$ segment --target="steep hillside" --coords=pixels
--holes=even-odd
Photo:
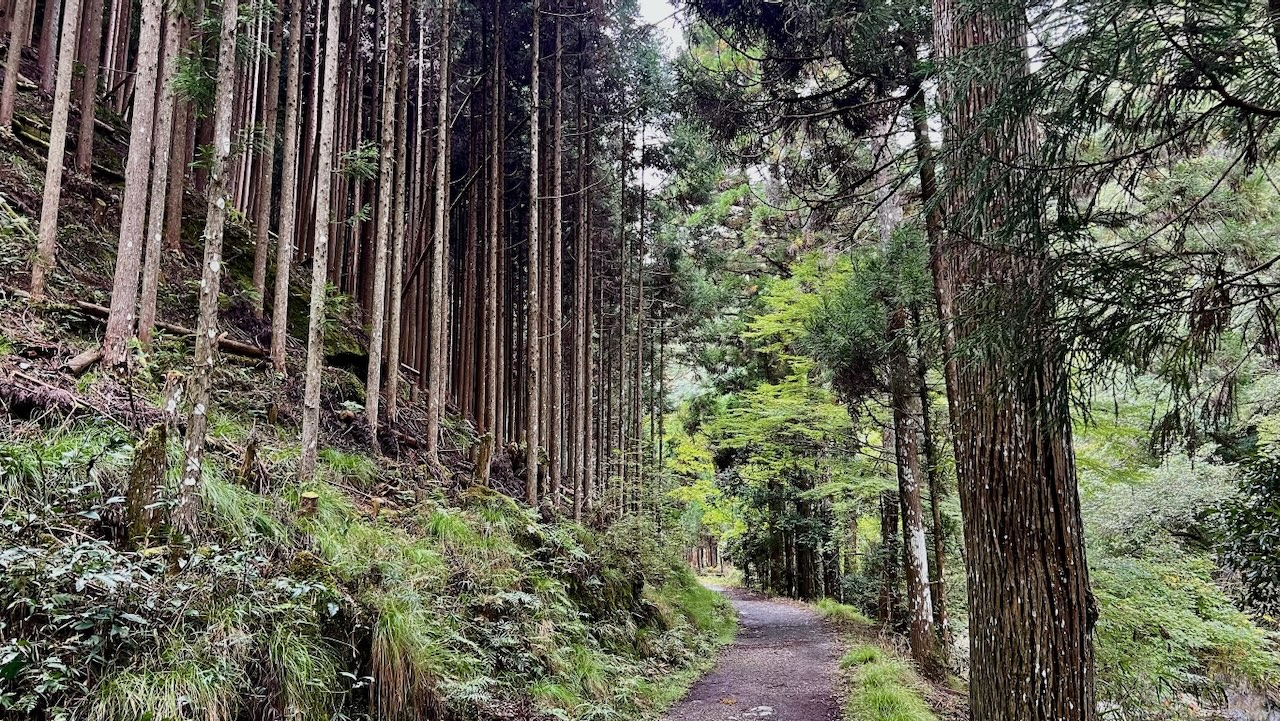
[[[13,718],[175,719],[286,718],[638,718],[675,697],[685,677],[733,627],[726,606],[695,582],[661,532],[638,518],[594,529],[520,506],[499,492],[473,485],[474,430],[453,418],[448,423],[444,469],[423,465],[416,448],[422,407],[408,403],[396,425],[377,444],[363,424],[358,321],[338,298],[328,336],[331,365],[324,373],[322,464],[316,481],[297,482],[300,345],[292,344],[289,374],[275,374],[261,356],[265,330],[243,304],[252,252],[243,227],[230,234],[222,310],[225,356],[218,365],[197,536],[187,546],[165,526],[178,484],[183,416],[165,409],[190,364],[189,337],[199,228],[188,226],[180,252],[166,255],[161,316],[168,328],[151,354],[138,353],[129,373],[116,374],[85,364],[102,334],[120,189],[108,172],[69,183],[51,302],[34,304],[21,291],[34,246],[32,209],[39,196],[39,149],[27,138],[0,141],[0,484],[0,711]]]

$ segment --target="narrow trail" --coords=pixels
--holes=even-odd
[[[739,589],[718,589],[729,598],[740,615],[740,627],[737,639],[725,652],[714,670],[695,684],[685,698],[668,713],[665,721],[747,721],[753,719],[769,719],[773,721],[834,721],[840,717],[840,704],[837,694],[837,664],[841,651],[837,633],[813,611],[800,605],[767,599]]]

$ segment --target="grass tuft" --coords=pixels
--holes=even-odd
[[[822,599],[816,603],[816,610],[826,619],[839,626],[873,626],[873,621],[866,616],[855,607],[837,602],[831,599]]]
[[[878,662],[882,660],[884,655],[882,650],[877,646],[868,644],[855,647],[846,653],[842,658],[840,664],[842,668],[848,669],[857,666],[862,666],[869,663]]]
[[[845,669],[857,668],[852,680],[850,697],[846,705],[846,717],[851,721],[938,721],[922,697],[920,691],[921,682],[909,665],[903,661],[889,656],[881,648],[871,645],[862,645],[853,648],[842,658],[840,666]]]

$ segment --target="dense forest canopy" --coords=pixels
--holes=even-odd
[[[808,603],[873,646],[849,651],[850,720],[1273,719],[1280,710],[1280,381],[1279,268],[1280,10],[1273,1],[695,0],[657,9],[628,0],[0,0],[0,487],[0,716],[37,719],[647,718],[672,704],[733,633],[728,603],[695,581],[693,571]]]

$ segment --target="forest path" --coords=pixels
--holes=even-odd
[[[749,721],[759,719],[774,721],[834,721],[840,718],[840,702],[837,695],[837,666],[842,648],[836,631],[809,608],[797,603],[767,599],[740,589],[718,589],[731,600],[740,617],[738,637],[726,651],[713,671],[695,684],[683,700],[668,713],[665,721]]]

